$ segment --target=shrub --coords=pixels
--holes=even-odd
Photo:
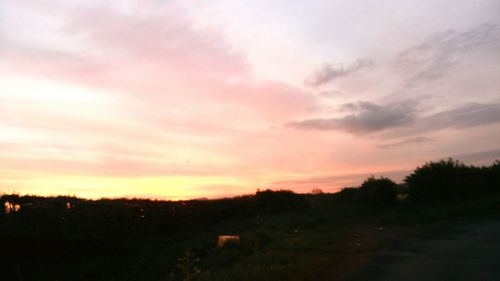
[[[342,204],[350,204],[354,203],[358,193],[358,188],[352,187],[344,187],[346,188],[342,188],[340,192],[338,192],[338,195],[336,199],[337,201],[338,202]]]
[[[391,180],[383,177],[379,178],[375,178],[372,176],[365,180],[360,187],[357,196],[355,200],[369,207],[384,207],[393,206],[397,204],[397,184]]]
[[[263,191],[258,191],[255,196],[255,199],[259,207],[265,211],[268,212],[274,213],[286,211],[301,211],[309,208],[308,202],[306,200],[304,196],[295,193],[291,191],[285,190],[276,191],[268,190]]]
[[[492,168],[477,167],[471,166],[467,166],[460,162],[450,159],[437,162],[430,162],[421,167],[418,167],[413,173],[406,177],[405,181],[408,185],[409,189],[409,199],[414,202],[427,203],[434,203],[448,200],[465,199],[472,197],[476,197],[488,193],[488,179],[493,177],[488,176],[488,170],[492,170]]]

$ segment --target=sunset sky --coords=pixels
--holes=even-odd
[[[91,198],[123,196],[180,199],[205,197],[212,198],[252,193],[259,188],[284,189],[307,192],[314,188],[330,191],[357,184],[370,175],[385,175],[398,182],[411,170],[427,161],[453,157],[471,164],[489,164],[500,157],[500,0],[377,1],[277,0],[136,1],[0,0],[0,192],[49,195],[65,194]]]

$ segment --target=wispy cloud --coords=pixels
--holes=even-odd
[[[393,142],[377,145],[377,147],[382,148],[389,148],[402,146],[414,144],[421,144],[430,142],[434,139],[426,137],[418,136],[417,137],[413,137]]]
[[[480,163],[484,164],[487,161],[492,161],[488,163],[488,164],[495,160],[496,160],[500,159],[500,149],[495,149],[491,150],[488,150],[470,153],[457,154],[457,155],[450,156],[451,158],[466,162],[467,163]]]
[[[354,112],[339,118],[310,119],[288,123],[288,125],[294,128],[306,130],[338,130],[357,135],[377,132],[387,130],[398,129],[398,134],[418,134],[447,129],[463,129],[496,123],[500,123],[500,104],[480,104],[476,103],[468,104],[449,110],[442,111],[434,114],[424,115],[418,107],[416,101],[406,101],[399,103],[392,103],[384,105],[373,104],[369,102],[349,103],[344,105],[343,108]],[[422,139],[414,138],[413,141],[417,140],[422,142]],[[406,144],[404,142],[394,144]]]
[[[420,44],[410,47],[401,52],[395,59],[395,65],[397,70],[408,74],[403,87],[413,87],[429,81],[438,79],[444,76],[448,70],[470,53],[489,52],[496,53],[500,53],[500,27],[491,23],[485,23],[463,32],[451,31],[443,32],[436,34],[424,42]]]
[[[152,104],[169,103],[182,107],[192,107],[192,101],[196,100],[214,108],[243,107],[271,117],[285,116],[296,111],[306,110],[315,102],[311,95],[284,82],[264,81],[254,80],[251,74],[251,67],[247,64],[245,56],[233,49],[217,29],[197,27],[181,8],[174,5],[148,6],[143,7],[136,13],[124,13],[114,7],[105,5],[62,10],[59,15],[60,23],[60,36],[65,40],[84,37],[85,47],[81,50],[61,50],[44,46],[30,45],[5,36],[0,55],[4,68],[12,72],[38,74],[58,80],[64,80],[97,88],[110,90],[138,101]],[[51,13],[42,9],[42,13]]]
[[[415,119],[417,115],[417,110],[416,103],[411,101],[399,103],[392,103],[384,105],[375,104],[370,102],[363,102],[344,104],[344,108],[352,110],[354,112],[339,118],[311,119],[289,123],[288,125],[295,128],[309,130],[339,130],[354,134],[362,134],[371,133],[392,128],[400,127],[411,124]]]
[[[453,109],[440,112],[430,115],[421,117],[412,131],[417,132],[429,132],[446,129],[455,129],[459,130],[474,127],[491,124],[500,123],[500,104],[487,104],[471,103]]]
[[[305,85],[313,87],[317,87],[335,80],[355,73],[361,70],[369,67],[373,65],[373,61],[366,59],[361,59],[352,64],[345,67],[341,64],[335,66],[330,63],[325,63],[320,67],[308,78],[304,82]]]

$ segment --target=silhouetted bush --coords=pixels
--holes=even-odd
[[[263,191],[258,191],[255,196],[255,199],[259,207],[263,209],[264,211],[274,213],[286,211],[301,211],[309,208],[308,203],[304,196],[295,193],[291,191],[285,190],[276,191],[268,190]]]
[[[463,200],[499,192],[498,184],[499,186],[500,165],[497,160],[491,167],[485,167],[467,166],[460,162],[451,159],[435,162],[430,162],[418,168],[410,175],[406,177],[405,181],[408,185],[409,189],[409,199],[414,202],[425,203],[432,203],[450,200]]]
[[[371,209],[376,208],[383,208],[397,205],[397,184],[387,178],[375,178],[372,176],[365,180],[360,187],[350,187],[344,188],[338,193],[335,201],[342,206],[348,205],[357,208],[367,208]]]
[[[341,190],[341,191],[337,193],[337,196],[336,200],[338,203],[345,204],[350,204],[354,203],[358,194],[359,188],[353,187],[347,187],[342,189]]]
[[[379,178],[375,178],[372,176],[365,180],[360,187],[358,193],[356,200],[360,202],[364,205],[371,207],[386,207],[393,206],[397,204],[397,184],[391,180],[383,177]]]

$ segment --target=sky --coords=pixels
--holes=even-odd
[[[170,199],[214,198],[254,193],[258,189],[288,189],[298,192],[310,192],[314,187],[329,192],[360,184],[369,175],[385,176],[399,182],[413,169],[426,162],[452,157],[468,164],[487,165],[500,157],[500,2],[496,0],[377,1],[277,0],[236,1],[232,0],[154,0],[138,1],[0,0],[0,192],[45,195],[74,195],[87,198],[116,197],[140,197]]]

